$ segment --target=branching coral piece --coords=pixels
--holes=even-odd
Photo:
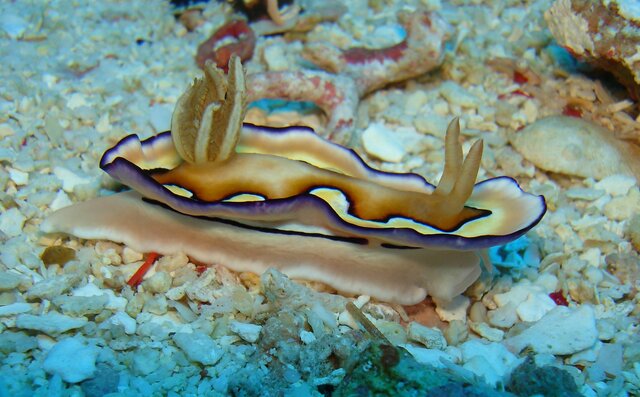
[[[356,113],[359,100],[354,82],[351,78],[319,71],[303,70],[299,71],[267,72],[247,75],[248,102],[266,98],[285,98],[291,101],[310,101],[314,103],[325,112],[329,119],[326,128],[328,132],[328,138],[339,144],[349,144],[354,126]]]
[[[207,60],[214,62],[220,68],[226,72],[230,60],[232,55],[236,55],[243,61],[250,59],[253,55],[256,42],[256,35],[244,20],[233,20],[224,25],[211,35],[209,39],[199,45],[196,57],[196,62],[200,68],[204,68]],[[234,39],[231,43],[220,45],[221,42],[230,38]]]
[[[406,39],[402,42],[390,47],[378,49],[354,48],[342,50],[324,42],[306,45],[304,57],[324,69],[333,73],[338,73],[350,76],[355,80],[361,96],[371,92],[393,82],[401,81],[424,74],[440,65],[444,56],[444,43],[450,33],[450,28],[446,22],[435,13],[427,12],[417,12],[413,13],[400,13],[399,18],[407,33]]]
[[[186,162],[199,164],[224,161],[234,152],[242,124],[246,108],[246,91],[244,73],[239,57],[235,56],[230,59],[230,71],[228,77],[210,61],[206,63],[204,79],[196,79],[193,84],[178,100],[172,118],[172,136],[177,152]]]

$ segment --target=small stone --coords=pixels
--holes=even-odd
[[[316,341],[316,338],[313,332],[308,331],[304,330],[301,330],[299,336],[301,341],[306,345],[307,345]]]
[[[165,296],[160,294],[156,295],[146,298],[143,308],[144,311],[157,315],[164,315],[168,310],[168,305],[167,300]]]
[[[616,174],[607,177],[603,179],[596,183],[593,187],[596,189],[604,190],[608,194],[614,197],[619,196],[623,196],[627,194],[632,187],[636,186],[637,182],[635,178],[628,175]]]
[[[136,320],[130,317],[128,314],[123,311],[118,311],[112,316],[103,323],[104,325],[123,326],[124,331],[127,335],[131,335],[135,334],[137,325]]]
[[[5,271],[0,271],[0,291],[6,291],[15,289],[19,285],[26,279],[22,276],[11,272]]]
[[[512,287],[509,291],[502,293],[494,295],[493,299],[499,307],[503,306],[509,303],[515,304],[516,306],[525,301],[530,294],[534,293],[539,292],[539,287],[534,286],[527,280],[523,280],[518,284]]]
[[[62,183],[62,187],[65,192],[72,192],[76,186],[81,185],[88,184],[92,182],[92,178],[80,176],[69,170],[61,166],[57,166],[52,169],[54,174]]]
[[[7,9],[4,9],[2,15],[0,18],[0,27],[10,38],[15,39],[22,37],[28,27],[28,22],[22,17],[18,15],[4,12]]]
[[[189,359],[204,365],[214,365],[222,356],[222,350],[217,345],[211,337],[203,333],[190,333],[178,332],[173,336],[173,340],[180,349],[182,349]]]
[[[157,272],[143,282],[143,286],[148,292],[155,293],[164,293],[168,291],[171,287],[172,279],[170,275],[163,271],[159,271],[161,272]]]
[[[450,301],[444,301],[434,298],[434,302],[436,303],[436,312],[441,320],[446,322],[450,322],[454,320],[466,321],[467,311],[470,305],[470,299],[463,295],[458,295]]]
[[[132,358],[132,367],[134,374],[138,375],[145,376],[150,374],[159,368],[160,364],[160,356],[161,352],[159,350],[148,347],[143,347],[136,350]]]
[[[72,203],[67,194],[61,189],[56,193],[56,195],[54,198],[51,202],[49,206],[52,211],[56,211],[57,210],[68,206],[72,204]]]
[[[638,251],[640,251],[640,214],[634,214],[629,220],[627,227],[627,232],[629,235],[632,244],[634,248]]]
[[[444,330],[443,334],[446,340],[449,345],[456,346],[468,338],[468,330],[467,326],[465,322],[461,320],[454,320],[450,322],[448,327]]]
[[[80,281],[81,275],[75,274],[64,274],[62,275],[53,277],[39,282],[27,290],[26,295],[26,299],[44,299],[51,300],[57,296],[61,295]]]
[[[122,253],[122,259],[125,264],[133,263],[134,262],[141,261],[143,258],[143,254],[125,246]]]
[[[618,343],[603,343],[598,355],[597,361],[586,370],[589,375],[589,380],[595,382],[610,378],[608,379],[620,377],[623,367],[623,351],[622,346]]]
[[[556,306],[555,302],[546,294],[542,293],[531,293],[524,302],[518,305],[516,311],[520,319],[525,322],[533,322],[537,321]]]
[[[76,92],[70,95],[67,101],[67,107],[72,110],[85,106],[89,106],[89,102],[87,102],[86,97],[84,94]]]
[[[21,186],[28,184],[29,180],[29,174],[26,172],[16,169],[9,167],[8,169],[9,173],[9,177],[16,185]]]
[[[421,91],[416,91],[412,93],[407,96],[404,109],[406,114],[412,115],[416,115],[420,113],[422,107],[427,103],[428,97],[425,92],[420,90]]]
[[[275,43],[265,47],[263,55],[268,67],[269,71],[279,71],[288,70],[290,66],[289,61],[286,56],[286,47],[278,43]]]
[[[567,189],[565,193],[568,198],[572,199],[576,199],[589,201],[593,201],[601,197],[606,193],[602,190],[591,188],[585,188],[573,187],[568,189]]]
[[[374,323],[375,325],[389,341],[393,345],[398,345],[407,343],[407,338],[405,330],[402,325],[395,321],[375,320]]]
[[[565,355],[572,354],[590,347],[597,341],[598,336],[593,309],[588,305],[583,305],[574,310],[564,306],[557,306],[533,325],[519,334],[504,340],[505,345],[512,351],[519,352],[528,346],[537,353],[549,353],[557,355]]]
[[[435,349],[428,349],[407,344],[401,346],[411,354],[415,358],[417,362],[428,365],[438,368],[446,368],[446,366],[442,360],[447,361],[451,363],[455,362],[455,358],[450,354],[444,351]]]
[[[88,321],[85,317],[77,318],[71,317],[55,312],[49,312],[46,314],[40,315],[22,314],[16,317],[16,327],[29,330],[36,330],[47,334],[53,336],[63,333],[69,330],[83,327]]]
[[[550,273],[543,273],[538,276],[539,277],[535,280],[534,285],[540,287],[544,293],[548,294],[557,291],[559,282],[557,277]]]
[[[430,328],[416,322],[412,322],[408,325],[407,332],[407,338],[411,341],[420,343],[430,349],[436,349],[443,350],[447,347],[447,343],[442,332],[436,328]]]
[[[14,207],[4,211],[0,215],[0,231],[9,237],[15,237],[21,234],[23,226],[27,218],[22,214],[18,208]]]
[[[73,290],[72,293],[73,296],[84,297],[88,297],[106,295],[108,298],[105,308],[109,310],[116,311],[123,311],[125,308],[127,303],[127,299],[120,296],[116,296],[112,289],[102,289],[92,283],[88,283],[84,285]]]
[[[516,305],[510,302],[494,310],[490,310],[487,314],[488,320],[490,324],[496,327],[503,328],[509,328],[513,326],[518,320],[518,316],[516,310]]]
[[[500,330],[501,329],[494,328],[483,322],[477,322],[469,321],[469,328],[476,333],[485,339],[494,342],[498,342],[504,339],[504,331]]]
[[[7,316],[11,316],[24,313],[28,313],[32,311],[32,308],[30,304],[22,302],[17,302],[4,306],[0,306],[0,317]]]
[[[462,357],[464,363],[463,368],[468,369],[478,376],[482,377],[489,385],[494,386],[499,382],[504,384],[505,378],[510,374],[513,369],[519,365],[521,360],[505,348],[502,344],[496,343],[488,343],[478,340],[469,340],[460,346]]]
[[[634,215],[640,213],[640,191],[637,187],[633,187],[626,196],[619,196],[614,198],[604,206],[603,213],[611,220],[620,221],[631,218]]]
[[[38,343],[35,337],[29,336],[23,332],[12,332],[6,330],[0,333],[0,352],[7,354],[14,352],[22,353],[33,349],[38,347]]]
[[[0,139],[10,136],[14,135],[15,134],[15,130],[9,124],[3,123],[4,124],[0,124]]]
[[[247,342],[252,343],[256,342],[258,340],[260,333],[262,329],[262,326],[254,324],[245,323],[237,321],[233,321],[229,324],[230,326],[230,330],[235,333]]]
[[[449,117],[439,115],[434,113],[434,114],[421,113],[416,116],[413,121],[414,126],[419,132],[441,138],[444,138],[450,119]]]
[[[363,133],[362,136],[363,147],[368,154],[381,160],[396,163],[402,161],[402,160],[406,153],[405,149],[402,146],[398,137],[394,135],[394,132],[381,123],[371,123]]]
[[[538,120],[512,135],[510,141],[516,150],[538,167],[544,170],[587,178],[602,179],[612,175],[621,174],[629,176],[633,176],[635,172],[640,172],[640,163],[635,149],[616,140],[611,132],[606,130],[602,127],[582,119],[565,116],[552,116]]]
[[[70,337],[62,340],[55,344],[47,354],[44,360],[42,368],[48,373],[59,375],[65,382],[72,383],[78,383],[92,377],[96,369],[95,364],[99,350],[94,346],[89,346],[84,344],[82,338],[78,337]]]
[[[53,300],[53,304],[57,306],[65,315],[77,316],[92,315],[99,314],[105,307],[109,300],[107,295],[87,296],[68,296],[64,295],[55,297]]]
[[[458,84],[450,80],[448,80],[441,84],[440,89],[441,94],[449,103],[469,108],[474,108],[478,107],[481,103],[479,99],[464,88]]]

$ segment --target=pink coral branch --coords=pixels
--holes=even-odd
[[[353,78],[361,96],[380,88],[390,83],[406,80],[423,74],[439,66],[442,62],[444,54],[444,44],[450,34],[450,27],[444,20],[435,13],[427,12],[418,12],[414,13],[400,13],[399,19],[407,33],[405,40],[398,44],[389,47],[378,49],[370,49],[359,47],[343,50],[326,43],[316,43],[308,45],[304,54],[305,58],[322,68],[333,73],[339,73]]]
[[[350,77],[335,75],[320,71],[303,70],[299,71],[267,72],[247,75],[247,93],[249,102],[265,98],[277,98],[295,101],[309,101],[313,102],[326,113],[329,119],[326,130],[329,131],[329,139],[341,144],[349,143],[359,100],[354,82]]]

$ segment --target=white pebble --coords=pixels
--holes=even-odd
[[[58,342],[53,347],[48,353],[43,363],[43,368],[47,373],[59,375],[65,382],[72,383],[77,383],[92,377],[96,369],[95,364],[98,353],[98,349],[94,346],[89,346],[84,344],[81,338],[77,337],[71,337]]]
[[[410,94],[406,97],[405,105],[404,109],[406,114],[412,115],[416,115],[420,113],[422,107],[427,103],[428,97],[424,91],[419,90],[414,92]]]
[[[10,136],[15,134],[15,130],[8,124],[0,124],[0,139],[5,137]]]
[[[436,328],[430,328],[416,322],[411,322],[407,329],[407,339],[420,343],[430,349],[436,349],[443,350],[447,347],[447,343],[442,332]]]
[[[511,351],[519,352],[528,346],[536,353],[549,353],[557,355],[565,355],[572,354],[590,347],[597,341],[598,337],[593,308],[587,304],[574,309],[563,306],[557,306],[549,312],[536,323],[516,336],[507,339],[503,342]]]
[[[455,363],[455,358],[450,354],[444,351],[436,349],[429,349],[408,344],[400,345],[400,346],[407,350],[414,358],[418,362],[424,364],[430,365],[437,368],[446,368],[446,366],[443,362],[443,360],[451,363]]]
[[[87,297],[104,295],[108,295],[108,301],[105,308],[114,311],[124,311],[127,303],[127,299],[120,296],[116,296],[112,289],[102,289],[96,285],[92,283],[88,283],[83,286],[75,289],[71,292],[73,296],[83,296]]]
[[[433,299],[436,304],[436,313],[442,321],[449,322],[456,320],[460,320],[466,323],[466,314],[470,304],[470,299],[463,295],[458,295],[450,301],[445,301],[435,298]]]
[[[121,325],[124,329],[124,332],[129,335],[135,334],[137,325],[136,320],[129,316],[126,312],[122,311],[118,311],[106,321],[103,324]]]
[[[487,317],[490,324],[496,327],[503,328],[510,328],[517,322],[518,318],[516,311],[516,305],[512,303],[508,303],[494,310],[487,311]]]
[[[509,303],[514,303],[512,304],[518,305],[526,300],[531,293],[535,293],[540,291],[539,287],[531,285],[527,279],[519,284],[514,286],[508,291],[504,293],[494,295],[493,299],[499,307],[503,306]]]
[[[252,343],[257,341],[261,332],[262,326],[254,324],[245,323],[237,321],[232,321],[230,324],[230,330],[235,333],[247,342]]]
[[[305,344],[309,344],[315,341],[316,339],[315,335],[311,331],[301,330],[299,336],[301,341]]]
[[[13,14],[3,13],[0,19],[0,28],[5,31],[10,38],[14,39],[19,38],[23,36],[28,26],[28,24],[26,20],[20,16]]]
[[[76,174],[68,169],[60,166],[57,166],[53,168],[54,175],[62,182],[63,191],[68,192],[72,192],[74,188],[78,185],[88,184],[92,181],[91,178],[87,177],[80,176]]]
[[[535,285],[540,287],[544,292],[548,294],[556,291],[558,287],[558,278],[554,275],[550,273],[542,273],[537,278],[534,283]]]
[[[464,363],[463,368],[468,369],[478,376],[484,378],[485,382],[493,386],[500,382],[504,383],[505,378],[510,374],[513,369],[519,365],[521,360],[511,353],[501,343],[486,343],[479,340],[471,340],[464,343],[460,346]]]
[[[26,185],[29,181],[29,174],[26,172],[16,169],[9,167],[8,166],[9,176],[10,178],[16,185],[21,186]]]
[[[451,104],[458,105],[464,107],[474,108],[480,105],[479,99],[474,95],[469,92],[464,88],[458,84],[452,81],[448,80],[443,83],[440,87],[440,92],[443,97]]]
[[[80,93],[74,93],[69,96],[69,98],[66,104],[68,108],[72,110],[76,109],[80,107],[89,105],[89,104],[86,99],[85,95],[84,95]]]
[[[127,264],[135,262],[140,261],[143,259],[143,254],[132,249],[128,247],[124,247],[122,254],[122,258],[124,263]]]
[[[16,327],[29,330],[34,330],[42,332],[52,336],[60,334],[72,329],[82,328],[88,321],[85,317],[75,318],[54,312],[50,312],[42,315],[21,314],[16,319]]]
[[[64,191],[65,190],[59,190],[56,195],[55,197],[49,206],[52,211],[56,211],[57,210],[68,206],[72,204],[72,203],[68,196]]]
[[[524,302],[518,305],[516,311],[520,319],[525,322],[534,322],[540,319],[548,312],[557,306],[552,299],[547,294],[541,293],[531,293]]]
[[[446,116],[442,116],[438,114],[433,113],[431,114],[422,114],[416,115],[413,122],[415,127],[419,132],[441,138],[444,138],[446,131],[448,125],[450,121],[450,118]]]
[[[267,46],[264,50],[264,58],[270,71],[280,71],[287,70],[290,66],[288,61],[285,55],[285,47],[278,43]]]
[[[395,163],[400,162],[406,153],[405,149],[402,146],[399,139],[394,133],[394,132],[381,123],[373,123],[363,132],[362,139],[363,145],[365,150],[368,154],[381,160]]]
[[[172,337],[177,346],[184,351],[184,352],[190,360],[206,365],[213,365],[221,358],[223,353],[211,337],[203,333],[198,332],[194,333],[190,333],[178,332]]]
[[[627,195],[615,197],[610,201],[604,205],[603,210],[605,216],[611,220],[622,221],[627,219],[640,212],[640,192],[636,186],[629,191]]]
[[[0,291],[5,291],[12,290],[17,287],[23,282],[25,281],[26,277],[12,272],[6,271],[0,271]]]
[[[0,317],[7,316],[31,312],[32,308],[30,304],[22,302],[17,302],[4,306],[0,306]]]
[[[614,174],[616,175],[611,175],[601,180],[594,185],[594,189],[602,189],[608,194],[612,196],[623,196],[627,194],[632,187],[636,185],[636,179],[632,176],[621,174]]]
[[[168,273],[163,271],[159,271],[154,274],[150,277],[144,280],[143,285],[146,290],[152,293],[162,293],[166,292],[170,289],[172,281],[171,277]]]
[[[0,229],[3,233],[9,237],[15,237],[21,234],[24,223],[26,221],[26,217],[16,207],[8,209],[0,214]]]
[[[494,342],[498,342],[504,339],[504,331],[500,330],[501,329],[494,328],[483,322],[476,322],[470,321],[469,324],[470,329],[485,339]]]

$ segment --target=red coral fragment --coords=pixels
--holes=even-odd
[[[570,105],[566,105],[563,110],[562,114],[568,116],[572,117],[581,118],[582,114],[581,110],[578,108],[574,106]]]
[[[141,283],[144,276],[149,270],[153,264],[160,256],[158,253],[152,252],[148,254],[148,255],[144,263],[140,267],[132,276],[127,282],[128,286],[135,287]]]
[[[564,306],[568,306],[568,302],[564,296],[561,291],[555,291],[557,292],[550,293],[549,296],[557,305]]]
[[[519,89],[512,91],[512,93],[513,95],[517,95],[522,96],[529,98],[533,98],[533,95],[530,94],[526,92]]]
[[[516,70],[516,71],[513,72],[513,81],[518,84],[524,84],[528,82],[528,78],[522,73]]]
[[[345,50],[342,55],[346,62],[350,64],[363,64],[375,61],[381,62],[385,60],[398,61],[404,54],[404,52],[408,47],[406,39],[404,41],[395,45],[386,48],[376,49],[369,49],[362,47],[355,47]]]
[[[244,20],[233,20],[220,28],[208,39],[198,47],[196,58],[196,62],[200,68],[203,68],[206,61],[211,60],[220,68],[227,72],[228,70],[228,62],[232,55],[238,55],[243,62],[251,58],[253,54],[256,42],[256,35]],[[222,40],[226,41],[229,37],[235,40],[225,45],[219,45]]]

